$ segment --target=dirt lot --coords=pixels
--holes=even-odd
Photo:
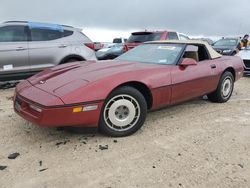
[[[134,135],[129,137],[116,139],[97,134],[76,134],[49,128],[40,128],[24,121],[13,112],[11,97],[14,89],[0,90],[0,165],[8,167],[0,172],[0,187],[17,187],[23,188],[34,187],[38,188],[49,187],[102,187],[107,188],[126,187],[200,187],[250,187],[250,95],[250,89],[249,78],[244,78],[236,83],[235,90],[232,98],[227,104],[216,104],[200,99],[155,112],[149,113],[146,123],[141,130]],[[15,152],[21,153],[15,160],[8,159],[8,155]],[[99,145],[108,145],[108,149],[100,150]]]

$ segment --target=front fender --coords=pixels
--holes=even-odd
[[[102,101],[104,101],[113,90],[119,86],[125,83],[130,82],[135,82],[133,81],[140,82],[145,85],[147,84],[142,81],[134,80],[135,79],[131,79],[115,80],[107,79],[104,79],[93,82],[91,82],[84,86],[66,95],[61,97],[61,98],[65,104],[73,104],[85,102]]]

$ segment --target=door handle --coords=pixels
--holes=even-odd
[[[210,69],[215,69],[216,67],[215,63],[214,65],[213,63],[210,67],[212,68]]]
[[[22,47],[18,47],[17,46],[16,51],[22,51],[27,49],[23,47]]]
[[[60,47],[58,48],[64,48],[68,46],[64,44],[63,44],[58,46]]]

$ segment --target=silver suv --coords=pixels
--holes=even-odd
[[[47,68],[60,64],[76,61],[89,60],[97,60],[93,50],[94,46],[93,42],[78,29],[68,26],[53,24],[18,21],[10,21],[0,24],[0,81],[7,81],[27,77]]]

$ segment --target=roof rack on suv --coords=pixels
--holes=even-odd
[[[66,25],[62,25],[61,26],[66,27],[75,28],[72,26]]]
[[[4,21],[6,22],[2,22],[5,23],[28,23],[28,21]]]
[[[5,23],[27,23],[30,21],[4,21],[6,22],[2,22]],[[65,25],[57,24],[62,26],[65,27],[75,28],[73,26]],[[42,21],[41,23],[43,23]]]

